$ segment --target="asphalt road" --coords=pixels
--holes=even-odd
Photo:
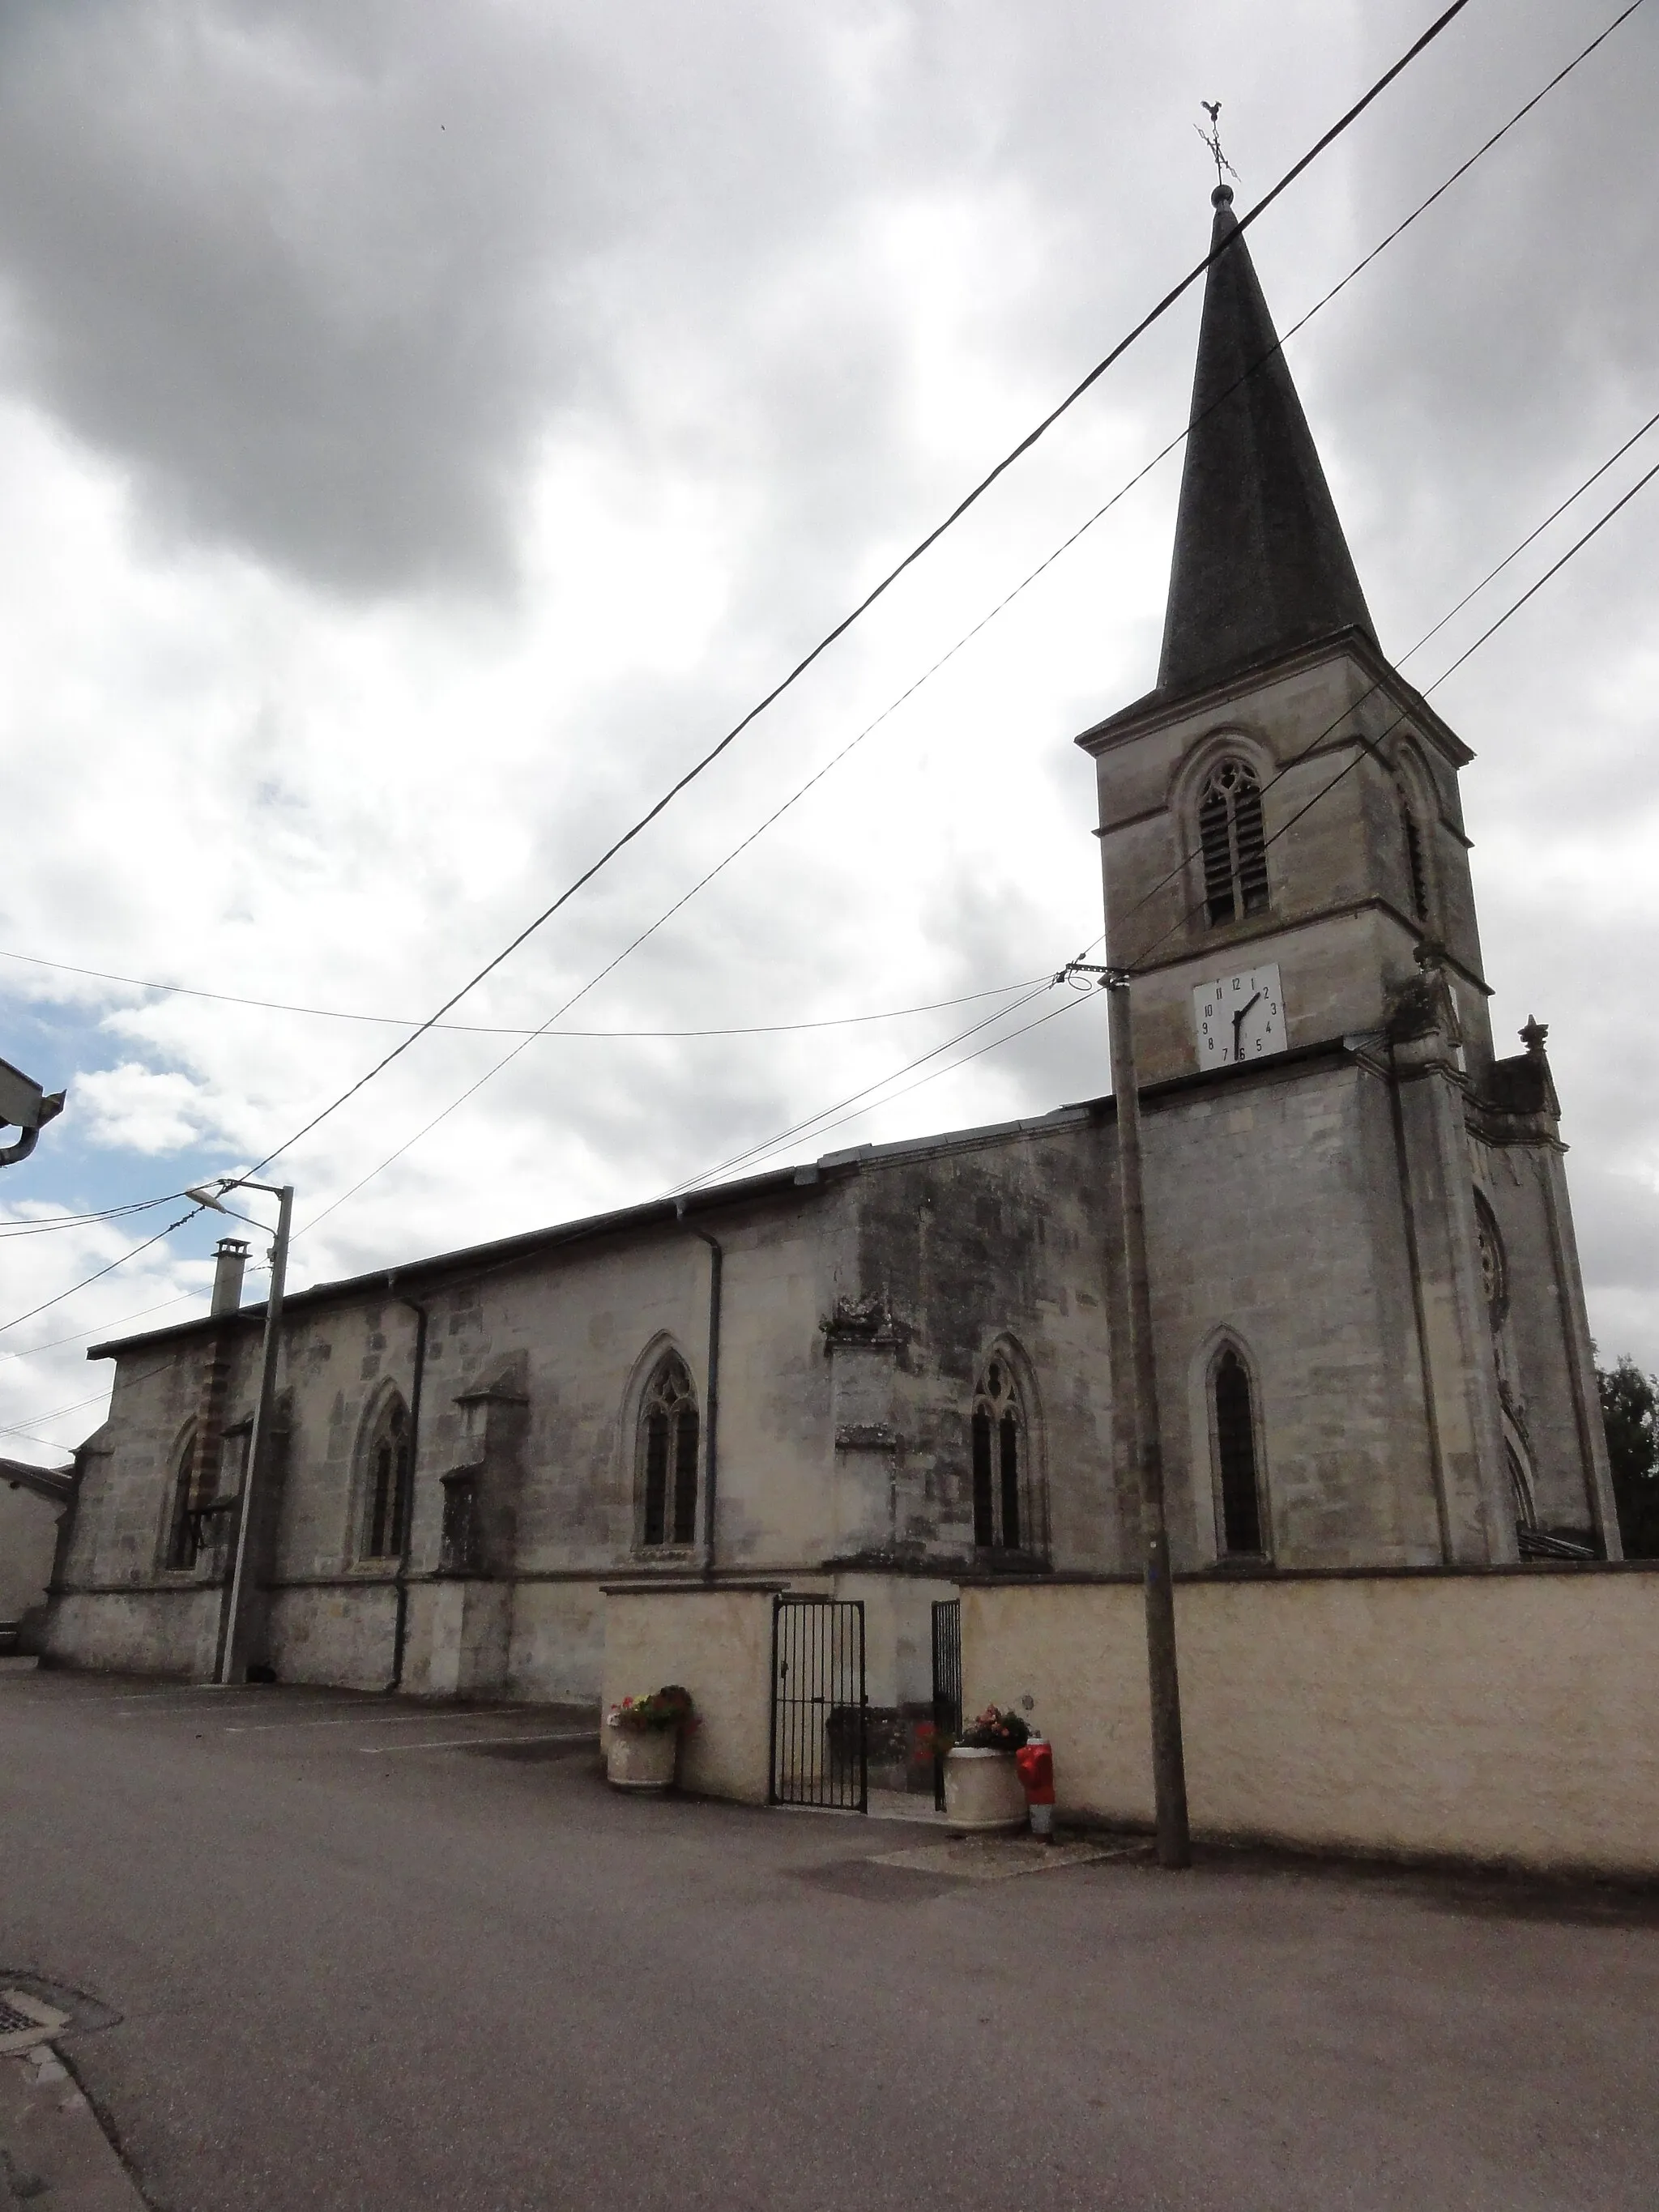
[[[1218,1856],[1178,1876],[1127,1858],[995,1883],[963,1883],[871,1861],[933,1838],[890,1823],[616,1796],[559,1714],[434,1711],[293,1689],[208,1692],[96,1677],[0,1678],[0,1964],[96,2000],[64,2048],[154,2203],[169,2212],[418,2212],[552,2207],[1061,2212],[1061,2208],[1297,2212],[1353,2208],[1651,2209],[1659,2197],[1659,1905],[1650,1899]]]

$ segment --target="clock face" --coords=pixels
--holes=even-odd
[[[1206,1069],[1265,1056],[1285,1050],[1285,1027],[1278,963],[1270,963],[1195,987],[1192,994],[1199,1066]]]

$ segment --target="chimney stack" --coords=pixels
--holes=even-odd
[[[210,1309],[212,1316],[236,1313],[241,1304],[244,1273],[250,1246],[247,1241],[228,1237],[221,1240],[216,1247],[216,1268]]]

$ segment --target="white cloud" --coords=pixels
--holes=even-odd
[[[170,0],[138,11],[89,4],[15,9],[0,40],[0,483],[7,807],[0,829],[0,947],[255,997],[418,1018],[492,953],[766,688],[1202,250],[1209,219],[1194,95],[1220,92],[1248,192],[1261,189],[1421,27],[1412,6],[1020,10],[851,0],[793,15],[753,5],[252,7]],[[1169,463],[578,1009],[580,1026],[665,1030],[818,1018],[946,998],[1050,970],[1099,927],[1091,774],[1069,738],[1152,680],[1176,478]],[[1386,645],[1401,650],[1640,418],[1654,321],[1645,134],[1656,39],[1646,12],[1297,340],[1292,356]],[[1651,531],[1637,507],[1437,697],[1481,755],[1466,783],[1498,1030],[1550,1020],[1597,1331],[1659,1364],[1659,1265],[1620,1241],[1606,1188],[1659,1169],[1658,1066],[1627,1015],[1651,814]],[[971,1006],[896,1023],[755,1038],[540,1042],[295,1247],[301,1281],[646,1196],[895,1070],[976,1018]],[[1195,306],[1175,313],[807,680],[461,1010],[460,1019],[535,1024],[599,969],[1096,508],[1184,418]],[[70,1109],[3,1195],[81,1204],[165,1187],[175,1150],[255,1158],[368,1068],[395,1030],[128,991],[0,963],[32,1070],[72,1086]],[[1591,33],[1597,11],[1528,2],[1492,28],[1473,10],[1251,236],[1272,304],[1288,323]],[[483,1075],[512,1040],[434,1035],[283,1161],[307,1221]],[[832,1144],[1036,1109],[1106,1087],[1098,1009],[1063,1019],[826,1138]],[[107,1248],[64,1233],[7,1249],[10,1314]],[[130,1312],[184,1277],[140,1264],[87,1295],[87,1318]],[[1424,681],[1480,627],[1478,607],[1425,659]],[[71,1400],[52,1366],[12,1414]]]

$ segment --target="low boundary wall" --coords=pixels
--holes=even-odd
[[[602,1710],[607,1712],[626,1695],[640,1696],[674,1682],[692,1693],[698,1724],[682,1743],[678,1774],[681,1786],[694,1792],[754,1803],[767,1802],[769,1784],[772,1598],[779,1584],[764,1587],[606,1588]]]
[[[1448,1856],[1544,1869],[1659,1875],[1659,1571],[1607,1570],[1255,1578],[1177,1583],[1176,1605],[1189,1806],[1195,1834],[1408,1856]],[[1152,1808],[1142,1589],[1138,1583],[963,1587],[962,1612],[964,1709],[1032,1699],[1031,1717],[1054,1741],[1060,1810],[1150,1825]]]

